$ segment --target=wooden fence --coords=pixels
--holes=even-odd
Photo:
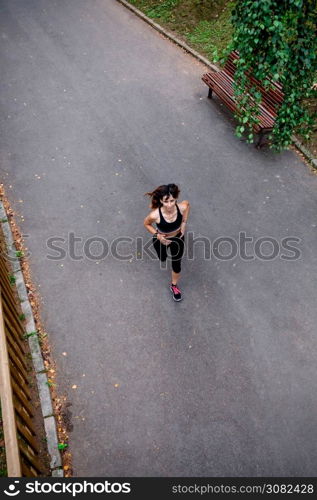
[[[9,271],[5,259],[0,254],[0,389],[2,416],[8,475],[10,477],[19,477],[23,476],[30,477],[41,475],[42,468],[37,457],[38,453],[38,448],[35,438],[35,432],[33,419],[34,413],[32,408],[31,393],[28,368],[26,357],[26,343],[24,339],[24,329],[19,316],[19,311],[9,278]]]

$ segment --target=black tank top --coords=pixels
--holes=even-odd
[[[179,208],[177,204],[176,203],[177,213],[177,217],[175,221],[173,222],[167,222],[164,218],[161,211],[161,209],[159,206],[160,222],[156,224],[158,230],[163,233],[170,233],[175,231],[180,228],[180,227],[182,220],[182,215]]]

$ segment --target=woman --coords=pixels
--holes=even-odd
[[[184,250],[184,235],[190,209],[189,202],[185,200],[180,203],[176,203],[180,192],[178,185],[172,184],[158,186],[154,191],[146,193],[151,199],[151,203],[150,207],[153,209],[144,221],[144,225],[149,232],[153,235],[153,244],[159,258],[163,263],[167,258],[167,249],[169,248],[172,260],[172,277],[170,287],[174,300],[179,302],[182,298],[181,291],[177,285],[180,277],[181,267],[181,261]],[[156,229],[152,226],[156,223]]]

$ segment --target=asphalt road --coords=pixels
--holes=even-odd
[[[73,429],[69,436],[75,476],[316,476],[317,409],[316,207],[317,178],[292,151],[277,155],[267,149],[260,151],[233,136],[233,118],[216,100],[207,101],[207,89],[200,79],[205,67],[163,37],[114,0],[1,0],[1,146],[0,175],[27,241],[33,278],[43,297],[42,314],[57,365],[59,394],[67,396]],[[181,198],[191,201],[190,233],[205,240],[195,244],[194,258],[184,258],[181,286],[185,300],[174,304],[168,289],[169,273],[142,251],[136,238],[148,238],[142,222],[149,209],[144,193],[158,184],[176,182],[182,189]],[[239,232],[254,239],[246,247],[251,260],[238,255],[224,261],[217,252],[228,256],[236,244],[230,240],[217,246],[217,238],[239,239]],[[111,244],[117,237],[131,238],[116,247],[124,258],[100,255],[106,244],[88,239],[99,237]],[[66,255],[57,261],[47,257],[60,255],[47,247],[48,239],[56,236]],[[295,245],[300,258],[288,260],[281,256],[295,257],[296,253],[281,247],[284,237],[299,238]],[[78,238],[75,255],[71,253],[71,233]],[[260,244],[263,237],[275,240]],[[265,259],[275,249],[275,258]],[[208,254],[208,242],[215,243]]]

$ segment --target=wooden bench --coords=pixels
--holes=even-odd
[[[273,88],[268,90],[257,80],[251,74],[247,76],[251,84],[254,85],[261,94],[262,98],[259,109],[260,114],[258,115],[259,123],[253,126],[253,130],[258,135],[258,139],[256,143],[256,147],[260,148],[263,144],[265,135],[271,132],[276,118],[278,108],[283,101],[284,95],[280,84],[271,81]],[[233,86],[234,80],[234,76],[236,69],[235,60],[239,59],[239,54],[234,51],[229,56],[223,69],[218,72],[210,72],[203,75],[202,79],[209,88],[208,97],[211,98],[213,92],[224,102],[231,111],[235,112],[237,109]]]

